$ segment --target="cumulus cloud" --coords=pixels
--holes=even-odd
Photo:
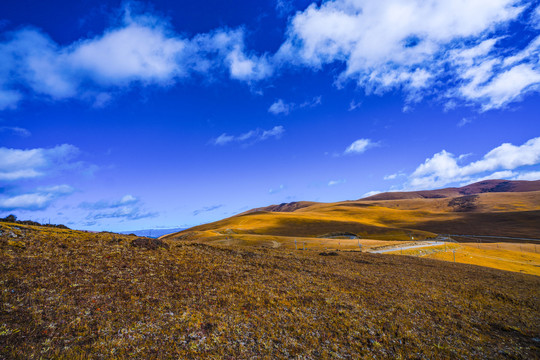
[[[487,153],[479,160],[471,162],[467,164],[462,164],[463,160],[467,156],[457,156],[444,150],[425,160],[409,177],[409,182],[408,187],[415,189],[429,189],[444,186],[451,183],[460,182],[471,182],[487,178],[510,178],[519,179],[523,177],[531,178],[535,176],[537,171],[529,172],[513,171],[521,167],[540,164],[540,136],[529,140],[523,144],[518,146],[509,143],[505,143],[493,149]]]
[[[518,42],[503,51],[494,45],[502,38],[513,35],[508,25],[524,14],[524,9],[531,5],[518,0],[460,0],[456,1],[434,0],[412,0],[407,2],[391,0],[376,1],[364,0],[332,0],[318,5],[314,3],[291,18],[287,32],[287,38],[276,55],[276,59],[283,63],[320,69],[329,64],[344,66],[337,82],[354,81],[369,93],[383,93],[400,87],[407,92],[407,102],[415,102],[428,95],[461,100],[481,105],[483,110],[505,107],[508,103],[518,100],[526,93],[538,90],[540,71],[537,40],[527,38],[525,48],[519,48],[524,42]],[[526,21],[534,23],[538,9]]]
[[[79,151],[77,147],[69,144],[64,144],[51,148],[20,149],[4,148],[0,148],[0,180],[5,181],[12,181],[24,179],[35,178],[44,176],[53,171],[68,165],[73,158],[77,155]]]
[[[58,186],[43,187],[29,193],[18,194],[10,196],[0,196],[0,211],[26,210],[42,210],[47,208],[58,198],[71,194],[74,190],[71,186],[65,185],[56,185]]]
[[[87,220],[97,221],[103,219],[110,219],[114,218],[126,220],[135,220],[157,216],[158,212],[153,212],[147,211],[142,208],[142,202],[137,198],[128,194],[117,200],[102,200],[92,203],[88,202],[84,202],[79,205],[80,208],[91,210],[86,217]]]
[[[69,45],[61,46],[39,29],[29,27],[3,34],[4,41],[0,42],[0,109],[15,108],[24,97],[33,94],[41,95],[54,99],[81,98],[92,98],[98,104],[103,104],[103,91],[112,88],[125,88],[132,84],[166,86],[192,75],[210,76],[226,71],[233,80],[254,81],[270,76],[273,70],[266,55],[258,56],[245,50],[243,29],[222,29],[188,38],[174,32],[166,20],[150,14],[134,14],[127,4],[121,24],[105,30],[101,35],[80,39]]]
[[[344,154],[359,154],[363,153],[370,148],[376,146],[376,143],[375,143],[369,139],[358,139],[348,146],[344,152]]]
[[[245,145],[249,145],[272,138],[278,139],[284,134],[285,130],[283,126],[276,126],[273,128],[268,130],[258,129],[252,130],[237,136],[229,135],[225,133],[222,134],[218,137],[210,141],[212,145],[225,145],[234,142],[241,143]]]

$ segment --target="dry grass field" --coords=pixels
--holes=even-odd
[[[508,271],[519,272],[533,275],[540,276],[540,245],[530,244],[504,243],[458,243],[460,244],[449,243],[449,244],[423,248],[419,249],[408,249],[401,251],[399,248],[386,254],[416,256],[459,263],[478,265]]]
[[[363,200],[332,203],[301,203],[301,207],[294,203],[258,209],[212,223],[194,227],[184,231],[162,237],[169,239],[185,239],[209,241],[216,237],[246,235],[260,235],[290,237],[323,238],[333,234],[350,233],[364,239],[389,240],[410,240],[412,235],[417,240],[433,238],[441,234],[491,235],[540,239],[540,191],[514,193],[484,193],[476,195],[453,198],[422,198],[391,200]]]
[[[302,252],[284,247],[216,244],[208,245],[189,241],[153,240],[109,233],[88,233],[69,230],[1,223],[0,248],[0,359],[101,359],[204,358],[208,359],[339,358],[492,359],[496,358],[533,359],[540,355],[540,277],[470,265],[415,257],[372,254],[351,251],[322,252],[313,248]]]

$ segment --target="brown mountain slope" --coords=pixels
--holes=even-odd
[[[422,197],[404,198],[396,200],[379,200],[371,198],[333,203],[298,202],[255,209],[239,215],[165,236],[170,239],[212,239],[246,237],[255,239],[264,236],[327,238],[344,233],[354,234],[361,238],[406,240],[413,236],[418,239],[434,237],[438,234],[454,234],[535,238],[540,238],[540,191],[525,192],[524,190],[537,187],[540,182],[487,181],[452,190],[458,196],[436,197],[430,198]],[[514,192],[498,192],[502,189],[508,189]],[[448,189],[444,189],[447,195],[451,193]]]
[[[427,198],[443,198],[460,196],[465,195],[475,195],[483,193],[498,192],[521,192],[540,191],[540,180],[534,181],[521,181],[499,180],[486,180],[458,188],[449,188],[434,190],[402,192],[387,192],[367,197],[361,200],[397,200],[404,199]]]
[[[299,209],[311,206],[311,205],[318,204],[317,202],[305,201],[300,201],[298,202],[282,203],[277,205],[273,205],[252,209],[240,214],[239,215],[252,213],[261,211],[274,212],[293,212]]]

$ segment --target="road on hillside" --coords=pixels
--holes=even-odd
[[[379,250],[369,251],[372,253],[383,253],[395,251],[404,250],[415,248],[431,247],[432,246],[444,245],[446,243],[444,242],[435,241],[433,242],[429,242],[421,244],[404,246],[400,247],[400,246]]]

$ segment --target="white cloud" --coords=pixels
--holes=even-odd
[[[229,66],[230,74],[231,78],[239,80],[249,81],[252,80],[261,80],[271,75],[273,70],[271,65],[265,57],[258,57],[254,55],[247,57],[239,46],[228,54],[226,58]]]
[[[344,152],[344,154],[360,154],[364,152],[368,149],[377,145],[369,139],[359,139],[350,144]]]
[[[275,188],[269,189],[269,194],[275,194],[280,192],[284,190],[285,188],[286,187],[282,184],[280,185],[278,186],[280,187],[273,189]]]
[[[44,148],[24,149],[0,148],[0,180],[6,181],[10,181],[40,177],[45,175],[50,172],[68,164],[70,160],[74,158],[78,153],[78,148],[72,145],[64,144],[48,149]]]
[[[5,90],[0,88],[0,112],[1,110],[10,109],[15,109],[21,100],[23,96],[22,95],[19,91],[11,90]],[[1,55],[0,58],[1,60]]]
[[[224,205],[222,204],[217,204],[219,205],[215,205],[207,206],[203,207],[192,212],[193,216],[197,216],[202,213],[205,213],[214,211],[220,208],[224,207]]]
[[[50,206],[53,201],[59,198],[73,193],[74,189],[67,185],[59,185],[50,187],[38,188],[36,192],[15,195],[13,196],[0,196],[0,210],[4,211],[23,210],[43,210]]]
[[[533,15],[533,19],[532,17],[533,23],[538,30],[540,27],[540,5],[534,10]]]
[[[351,100],[350,104],[349,105],[348,111],[352,111],[360,107],[361,107],[362,103],[361,101],[355,102],[357,101]]]
[[[276,55],[276,59],[284,63],[321,69],[325,64],[344,64],[344,69],[339,77],[338,84],[350,80],[355,81],[369,93],[381,93],[402,87],[407,93],[406,102],[417,102],[427,95],[435,94],[452,99],[458,99],[481,105],[483,111],[503,107],[532,91],[537,91],[540,83],[540,62],[537,45],[533,39],[524,50],[510,46],[503,52],[495,48],[496,43],[506,35],[500,35],[500,29],[507,31],[509,22],[517,19],[528,5],[518,0],[459,0],[455,1],[437,0],[411,0],[406,2],[394,0],[371,1],[367,0],[335,0],[323,2],[320,6],[314,3],[290,19],[286,40]],[[513,65],[507,59],[519,60],[526,63]]]
[[[334,186],[342,184],[346,182],[346,180],[345,179],[341,179],[339,180],[331,180],[328,182],[328,186]]]
[[[104,209],[111,209],[138,204],[140,200],[133,196],[128,194],[124,196],[119,200],[111,201],[107,201],[103,200],[96,202],[84,202],[79,205],[79,207],[87,209],[99,210]]]
[[[279,99],[273,103],[269,108],[268,111],[273,114],[276,115],[282,114],[286,115],[289,114],[290,110],[290,104],[286,104],[282,99]]]
[[[532,171],[528,172],[523,172],[514,176],[513,179],[518,180],[530,180],[528,181],[535,180],[540,180],[540,171]]]
[[[268,112],[272,113],[276,115],[282,114],[287,115],[292,111],[296,109],[308,108],[312,108],[322,104],[322,96],[316,96],[311,99],[305,101],[299,104],[293,102],[287,103],[284,102],[283,99],[278,99],[269,107]]]
[[[294,7],[292,1],[293,0],[277,0],[276,3],[275,8],[277,12],[280,17],[284,17],[288,15],[289,13],[293,11]]]
[[[540,70],[534,69],[531,65],[525,64],[520,64],[504,72],[499,74],[488,83],[479,88],[473,93],[469,94],[469,98],[483,98],[487,99],[483,106],[483,110],[488,110],[494,108],[500,108],[509,103],[515,100],[524,94],[532,90],[536,90],[540,84]]]
[[[370,191],[362,195],[362,199],[363,198],[375,195],[382,193],[382,191],[374,190],[375,191]]]
[[[254,143],[272,138],[278,139],[284,134],[285,130],[283,126],[276,126],[273,128],[268,130],[258,129],[252,130],[237,136],[229,135],[224,133],[215,139],[211,140],[212,145],[224,145],[228,144],[232,142],[237,142],[242,143],[246,145],[250,145]]]
[[[38,29],[25,28],[3,34],[4,41],[0,43],[0,110],[16,108],[24,98],[39,96],[55,99],[84,98],[98,107],[110,102],[111,90],[124,90],[135,84],[143,86],[167,86],[194,76],[210,78],[226,73],[232,79],[248,82],[260,81],[274,75],[279,67],[307,66],[317,70],[329,64],[342,69],[336,83],[340,87],[344,81],[354,81],[368,93],[379,94],[401,88],[406,92],[406,103],[416,103],[426,96],[433,96],[455,106],[457,100],[480,105],[483,111],[502,107],[519,100],[526,94],[538,91],[540,76],[539,40],[517,41],[503,49],[497,49],[497,41],[513,35],[511,22],[526,14],[526,21],[533,26],[540,24],[539,8],[529,13],[522,10],[533,5],[517,0],[409,0],[405,2],[396,0],[330,0],[318,5],[314,3],[290,17],[285,41],[276,54],[258,54],[245,48],[245,28],[232,29],[224,28],[187,37],[175,32],[165,19],[149,14],[134,14],[128,2],[124,8],[125,16],[121,23],[94,37],[82,38],[68,45],[60,45]],[[294,106],[279,101],[268,110],[273,113],[288,114]],[[278,0],[275,7],[283,16],[291,11],[291,1]]]
[[[472,119],[464,117],[458,122],[457,126],[460,127],[462,127],[472,122]]]
[[[112,219],[114,218],[126,220],[136,220],[144,218],[154,217],[159,215],[155,212],[143,210],[141,200],[129,194],[128,194],[117,200],[101,200],[93,203],[85,202],[81,203],[78,207],[90,210],[90,211],[86,217],[87,220],[95,221],[105,219]]]
[[[33,193],[31,194],[27,194],[19,195],[7,198],[0,199],[0,209],[7,211],[11,211],[17,209],[34,210],[43,209],[47,207],[51,201],[51,197],[46,194],[37,194]]]
[[[393,180],[398,179],[396,178],[406,175],[398,171],[398,173],[394,173],[389,175],[384,176],[383,179],[384,180]]]
[[[285,131],[283,127],[284,126],[275,126],[275,127],[269,130],[264,130],[260,136],[260,140],[265,140],[271,137],[280,138],[283,134]]]
[[[282,56],[297,55],[299,60],[313,66],[317,66],[337,60],[345,62],[347,66],[345,74],[350,75],[361,72],[367,72],[373,75],[380,75],[372,72],[377,68],[382,68],[390,63],[398,65],[418,64],[435,53],[441,43],[446,43],[458,38],[478,35],[487,30],[495,24],[515,18],[522,9],[513,6],[519,2],[514,0],[460,0],[451,2],[440,0],[422,1],[418,0],[405,2],[392,0],[374,2],[366,0],[336,0],[324,2],[320,7],[312,3],[305,11],[297,13],[290,23],[288,38],[282,49]]]
[[[222,134],[217,138],[214,140],[214,144],[217,145],[224,145],[235,140],[235,137],[230,135],[228,135],[225,133],[223,134]]]
[[[80,71],[85,71],[95,80],[106,85],[127,83],[133,80],[137,80],[150,83],[166,83],[176,76],[182,75],[185,71],[178,63],[186,46],[186,41],[176,37],[158,24],[148,24],[130,20],[123,27],[107,31],[103,36],[82,41],[74,45],[73,49],[65,55],[65,61],[71,68]]]
[[[16,135],[23,137],[27,137],[31,135],[30,131],[29,131],[26,129],[18,127],[2,126],[0,126],[0,132],[10,132]]]
[[[409,181],[408,188],[417,189],[429,189],[444,186],[451,183],[460,182],[471,182],[486,178],[502,177],[503,178],[519,178],[526,173],[513,171],[521,167],[540,164],[540,136],[529,140],[522,145],[518,146],[509,143],[505,143],[493,149],[487,153],[479,160],[462,165],[460,164],[465,157],[461,156],[457,157],[451,153],[444,150],[425,160],[409,177]]]
[[[76,41],[66,46],[59,45],[38,29],[27,28],[3,34],[5,40],[0,43],[0,109],[15,108],[25,95],[34,93],[55,99],[80,98],[95,98],[95,104],[102,105],[110,99],[103,99],[104,89],[115,88],[124,89],[132,84],[167,86],[191,75],[198,74],[209,77],[227,71],[232,79],[247,81],[261,80],[271,75],[273,68],[266,55],[259,56],[246,52],[244,48],[244,29],[235,30],[225,29],[197,35],[190,39],[174,32],[166,20],[150,14],[132,14],[128,5],[124,8],[125,14],[122,24],[108,29],[101,35]]]

